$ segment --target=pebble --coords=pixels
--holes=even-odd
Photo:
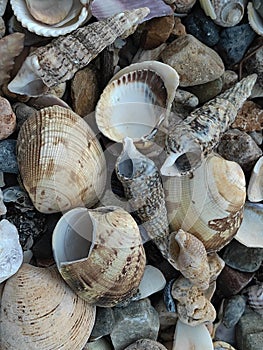
[[[224,91],[228,89],[234,85],[238,80],[238,74],[235,72],[231,70],[227,70],[222,74],[223,84],[222,91]]]
[[[221,139],[217,148],[217,152],[224,158],[228,160],[237,162],[242,168],[245,173],[250,172],[258,158],[262,155],[262,151],[251,137],[245,132],[241,131],[237,129],[230,129],[222,135]]]
[[[230,299],[224,301],[224,305],[222,321],[226,328],[231,328],[235,326],[238,322],[243,313],[244,313],[246,305],[246,299],[240,295],[236,295],[229,298]]]
[[[217,79],[203,84],[192,86],[187,88],[190,92],[198,97],[200,105],[212,99],[219,94],[222,90],[223,85],[223,81],[222,77],[221,77]]]
[[[240,109],[234,122],[231,126],[232,128],[236,128],[242,131],[250,132],[251,131],[259,131],[263,129],[263,109],[259,105],[252,101],[247,101],[242,105],[244,106]]]
[[[96,312],[96,317],[94,326],[92,332],[90,336],[94,339],[107,335],[111,333],[113,329],[115,321],[114,314],[112,308],[107,308],[97,307]]]
[[[86,343],[86,344],[82,350],[112,350],[112,346],[110,344],[106,339],[102,338],[99,339],[94,341],[90,341]]]
[[[148,339],[141,339],[139,340],[125,348],[124,350],[166,350],[166,348],[160,343],[156,341]]]
[[[9,102],[6,98],[0,96],[0,140],[6,139],[8,137],[15,131],[16,127],[16,116],[12,109],[12,108]]]
[[[226,246],[223,255],[223,259],[227,265],[237,270],[244,272],[254,272],[258,270],[262,262],[263,258],[263,248],[249,248],[234,239]]]
[[[16,154],[16,140],[12,139],[8,139],[0,141],[0,171],[4,172],[5,173],[11,173],[18,174],[19,170],[18,169]]]
[[[247,73],[250,74],[250,72],[256,73],[258,75],[257,82],[262,88],[263,86],[263,47],[261,46],[255,53],[244,62],[244,69],[246,69]],[[250,51],[248,53],[252,51],[253,51],[254,48],[252,47]]]
[[[149,299],[145,297],[145,299],[135,302],[130,303],[127,307],[123,308],[119,308],[115,307],[113,310],[115,319],[115,324],[110,336],[115,350],[122,350],[134,342],[140,339],[144,338],[148,339],[157,340],[158,333],[160,324],[158,314],[156,310],[152,307]]]
[[[165,48],[160,55],[163,62],[173,67],[178,72],[180,79],[180,86],[184,87],[202,84],[212,81],[220,77],[224,72],[224,64],[217,52],[207,46],[190,34],[181,36],[176,39]]]
[[[245,54],[248,48],[256,37],[256,33],[252,29],[249,24],[242,24],[231,27],[225,28],[221,31],[219,40],[216,46],[217,50],[224,62],[227,67],[229,68],[241,61]],[[255,70],[252,71],[255,72]]]
[[[36,112],[36,109],[24,103],[20,102],[17,102],[12,105],[13,110],[16,115],[17,121],[17,129],[19,130],[24,122],[25,122],[27,118],[28,118]]]
[[[6,29],[5,24],[5,23],[2,17],[0,17],[0,40],[3,36],[4,37]]]
[[[184,23],[186,27],[187,33],[194,35],[195,37],[206,45],[211,47],[215,45],[216,45],[219,40],[219,34],[220,30],[218,26],[215,24],[211,18],[207,17],[202,9],[196,9],[196,10],[190,13],[185,19],[183,23]]]
[[[177,36],[186,35],[186,29],[184,25],[182,23],[180,18],[179,17],[175,17],[175,21],[174,26],[172,33],[173,35]]]
[[[258,146],[262,145],[263,141],[263,135],[262,131],[250,131],[252,132],[248,132],[248,133],[252,138]]]

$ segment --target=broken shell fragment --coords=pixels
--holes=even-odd
[[[252,202],[259,202],[263,200],[263,156],[261,156],[256,163],[252,171],[248,186],[247,191],[248,200]]]
[[[258,313],[263,316],[263,284],[262,282],[260,283],[255,285],[249,286],[246,290],[248,297],[248,303],[251,308]]]
[[[9,136],[15,131],[16,127],[16,116],[12,109],[12,108],[9,102],[6,98],[0,96],[0,140],[6,139]]]
[[[165,278],[161,271],[155,267],[151,265],[146,265],[145,268],[144,273],[138,288],[138,292],[135,296],[136,300],[141,299],[143,299],[165,288],[166,282]]]
[[[95,209],[77,208],[68,211],[58,222],[53,233],[52,244],[55,261],[62,276],[72,289],[82,298],[92,304],[104,307],[111,307],[122,301],[131,298],[136,292],[143,275],[146,260],[138,226],[130,214],[121,208],[117,207],[103,207]]]
[[[249,2],[247,6],[247,8],[248,20],[251,27],[257,34],[262,36],[263,34],[263,20],[262,18],[255,8],[255,7],[252,2]]]

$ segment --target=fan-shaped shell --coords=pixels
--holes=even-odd
[[[17,273],[8,280],[4,287],[1,304],[0,321],[0,342],[2,350],[26,350],[30,349],[34,350],[38,349],[45,350],[81,350],[84,346],[88,339],[92,330],[95,320],[95,307],[90,305],[76,295],[65,283],[55,268],[40,268],[27,264],[23,264]]]
[[[145,254],[140,235],[139,229],[135,221],[130,214],[121,208],[115,207],[104,207],[96,209],[88,210],[85,208],[76,208],[66,213],[58,222],[55,228],[53,235],[52,243],[54,255],[58,268],[62,276],[65,280],[78,295],[90,303],[102,306],[110,307],[132,296],[136,292],[144,272],[145,264]]]
[[[171,177],[166,178],[164,185],[166,196],[166,202],[170,227],[174,232],[181,228],[186,231],[191,233],[202,241],[207,251],[215,251],[219,250],[231,240],[235,234],[241,223],[246,194],[245,177],[241,168],[237,163],[226,160],[214,154],[210,154],[202,163],[202,165],[193,172],[193,176]]]
[[[26,120],[22,126],[19,133],[17,143],[17,156],[20,173],[24,186],[37,210],[44,213],[50,213],[62,211],[79,206],[91,206],[95,204],[102,193],[105,185],[106,170],[105,159],[100,145],[89,125],[80,117],[68,109],[57,106],[42,109]]]

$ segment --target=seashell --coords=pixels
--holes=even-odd
[[[207,255],[208,262],[210,271],[210,284],[216,281],[217,278],[223,269],[225,265],[225,263],[224,261],[217,253],[213,252]]]
[[[59,0],[55,2],[51,1],[31,0],[10,0],[10,4],[15,15],[18,21],[21,22],[22,26],[32,32],[45,37],[56,37],[61,35],[65,35],[73,31],[85,23],[90,17],[86,5],[87,1],[73,0]]]
[[[130,214],[121,208],[108,206],[90,210],[83,208],[76,208],[67,212],[58,222],[53,233],[52,244],[54,257],[59,270],[63,278],[78,295],[90,303],[105,307],[111,307],[133,296],[136,292],[143,275],[145,264],[145,254],[137,224]]]
[[[19,132],[17,142],[17,159],[21,177],[23,184],[31,199],[36,209],[43,213],[52,213],[67,210],[74,207],[81,206],[90,206],[94,205],[102,194],[104,188],[106,175],[106,163],[102,149],[92,130],[84,120],[72,111],[58,106],[43,108],[27,119],[22,126]]]
[[[8,35],[1,39],[0,40],[0,69],[1,73],[0,80],[0,86],[9,80],[10,76],[10,72],[12,71],[14,65],[14,61],[15,57],[19,55],[22,51],[24,46],[24,39],[25,35],[21,33],[14,33],[9,35]]]
[[[124,188],[125,196],[134,212],[140,220],[142,225],[145,229],[150,239],[152,239],[166,258],[167,254],[167,239],[169,232],[169,228],[166,208],[165,203],[164,191],[160,175],[158,169],[153,161],[137,151],[131,139],[125,137],[123,145],[123,150],[120,156],[118,157],[115,168],[118,179],[120,180]]]
[[[242,19],[244,14],[244,10],[246,5],[246,0],[200,0],[200,3],[207,16],[211,17],[214,21],[217,24],[224,27],[231,27],[237,25]]]
[[[0,96],[0,140],[6,139],[9,136],[15,131],[16,127],[16,115],[15,115],[9,102],[6,98]]]
[[[216,147],[222,135],[234,121],[237,115],[238,111],[249,96],[257,78],[257,74],[252,74],[238,82],[235,86],[227,90],[191,113],[188,117],[181,122],[172,126],[167,136],[166,144],[168,153],[168,156],[161,169],[161,173],[168,176],[188,174],[200,165],[202,160]]]
[[[181,228],[186,231],[194,235],[203,242],[205,247],[208,252],[220,250],[224,246],[234,237],[241,223],[246,195],[245,176],[239,164],[224,159],[215,154],[210,154],[202,163],[202,165],[193,172],[193,176],[171,177],[167,177],[164,183],[164,187],[166,195],[166,204],[169,224],[172,231],[176,231]]]
[[[210,271],[208,262],[207,255],[205,248],[202,242],[197,238],[193,235],[180,229],[179,228],[178,232],[174,232],[170,234],[169,258],[169,262],[177,269],[181,272],[184,277],[189,279],[193,284],[198,286],[201,289],[206,289],[209,287],[210,275]],[[177,250],[175,246],[179,246],[179,251],[175,251]]]
[[[174,336],[174,340],[172,350],[193,350],[191,349],[198,350],[214,350],[211,337],[207,328],[204,324],[197,325],[195,326],[187,325],[178,320],[176,326]]]
[[[4,203],[3,198],[3,193],[0,187],[0,216],[5,215],[7,211],[7,209]]]
[[[142,278],[138,287],[138,292],[135,297],[136,300],[141,299],[143,299],[151,295],[156,293],[164,288],[166,284],[166,281],[164,276],[160,270],[155,267],[151,265],[146,265],[144,271]]]
[[[86,66],[92,60],[106,47],[112,43],[127,30],[137,23],[149,13],[149,8],[141,8],[135,10],[117,14],[99,22],[95,22],[84,27],[78,29],[72,33],[65,36],[60,36],[45,46],[39,47],[27,57],[16,76],[8,86],[9,90],[16,93],[36,97],[44,93],[48,88],[71,79],[77,71]]]
[[[263,21],[262,16],[260,16],[252,2],[249,2],[247,6],[247,8],[248,20],[251,27],[257,34],[262,36],[263,34]]]
[[[16,273],[20,267],[23,261],[23,253],[22,248],[19,242],[19,237],[18,232],[16,226],[7,220],[4,219],[0,221],[0,283],[1,283]]]
[[[165,347],[160,343],[154,340],[150,339],[140,339],[138,340],[127,347],[123,350],[166,350],[166,347]]]
[[[132,63],[140,63],[146,61],[151,61],[158,60],[159,57],[162,51],[167,47],[167,43],[160,44],[157,48],[149,50],[145,50],[141,48],[140,47],[132,59]]]
[[[255,285],[249,286],[246,290],[248,297],[248,303],[251,308],[258,313],[263,316],[263,284],[262,282],[260,283]]]
[[[263,201],[263,156],[261,156],[256,163],[253,168],[248,185],[247,192],[248,200],[252,202],[258,202]]]
[[[176,13],[185,14],[189,12],[195,4],[196,2],[196,0],[176,0],[174,1],[175,11]]]
[[[171,313],[176,313],[176,306],[173,298],[171,293],[173,282],[174,284],[175,279],[173,277],[166,285],[163,294],[163,300],[167,311]]]
[[[246,247],[263,248],[263,234],[262,230],[263,224],[263,204],[257,203],[252,203],[246,202],[244,206],[244,214],[242,222],[234,238]]]
[[[223,341],[215,341],[214,343],[213,341],[214,350],[237,350],[234,347],[227,343]]]
[[[252,3],[255,10],[259,13],[262,18],[263,16],[263,4],[261,0],[252,0]]]
[[[82,350],[89,337],[95,321],[95,307],[82,300],[74,293],[70,289],[62,279],[55,268],[40,268],[27,264],[23,264],[17,273],[8,280],[4,287],[0,315],[1,322],[0,325],[0,344],[2,350],[26,350],[30,349],[53,350],[57,349],[64,350]]]

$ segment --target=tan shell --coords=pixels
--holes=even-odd
[[[197,238],[193,235],[180,229],[178,232],[174,232],[170,234],[170,247],[169,254],[170,252],[169,262],[176,268],[181,272],[184,277],[189,279],[192,283],[201,289],[206,289],[209,287],[210,275],[210,271],[208,262],[207,255],[205,248],[202,242]],[[177,253],[176,244],[179,248],[179,251]]]
[[[210,272],[210,283],[211,283],[215,282],[217,278],[223,269],[225,265],[225,264],[224,260],[215,252],[213,252],[207,255]]]
[[[213,341],[214,350],[237,350],[234,347],[227,343],[223,341],[215,341],[214,343]]]
[[[121,208],[115,207],[103,207],[87,211],[87,208],[76,208],[66,213],[58,222],[54,230],[52,242],[54,257],[59,270],[63,278],[78,295],[90,303],[102,306],[110,307],[122,301],[131,297],[136,292],[144,272],[145,264],[145,254],[140,235],[139,229],[135,221],[130,214]]]
[[[27,119],[20,129],[17,142],[17,156],[20,173],[24,186],[37,210],[44,213],[50,213],[62,211],[79,206],[92,206],[97,202],[104,189],[106,172],[105,158],[100,145],[96,138],[94,133],[86,122],[76,114],[70,110],[59,106],[54,106],[42,109]]]
[[[142,339],[138,340],[124,349],[125,350],[166,350],[166,348],[160,343],[151,339]]]
[[[205,247],[208,252],[220,250],[224,246],[231,240],[236,233],[241,223],[243,208],[246,196],[245,177],[241,168],[237,163],[226,160],[215,154],[210,154],[202,163],[202,165],[193,172],[193,176],[171,177],[166,178],[164,185],[166,196],[166,202],[168,214],[168,218],[171,230],[176,231],[181,228],[186,231],[194,235],[203,242]]]
[[[73,293],[63,280],[55,268],[40,268],[27,264],[23,264],[17,273],[8,280],[5,284],[2,297],[0,319],[0,344],[1,350],[26,350],[30,349],[34,350],[38,349],[45,350],[81,350],[87,341],[92,330],[95,320],[95,307],[90,305]]]
[[[16,127],[16,116],[12,109],[11,105],[7,99],[0,96],[0,140],[7,138],[9,136],[15,131]]]

